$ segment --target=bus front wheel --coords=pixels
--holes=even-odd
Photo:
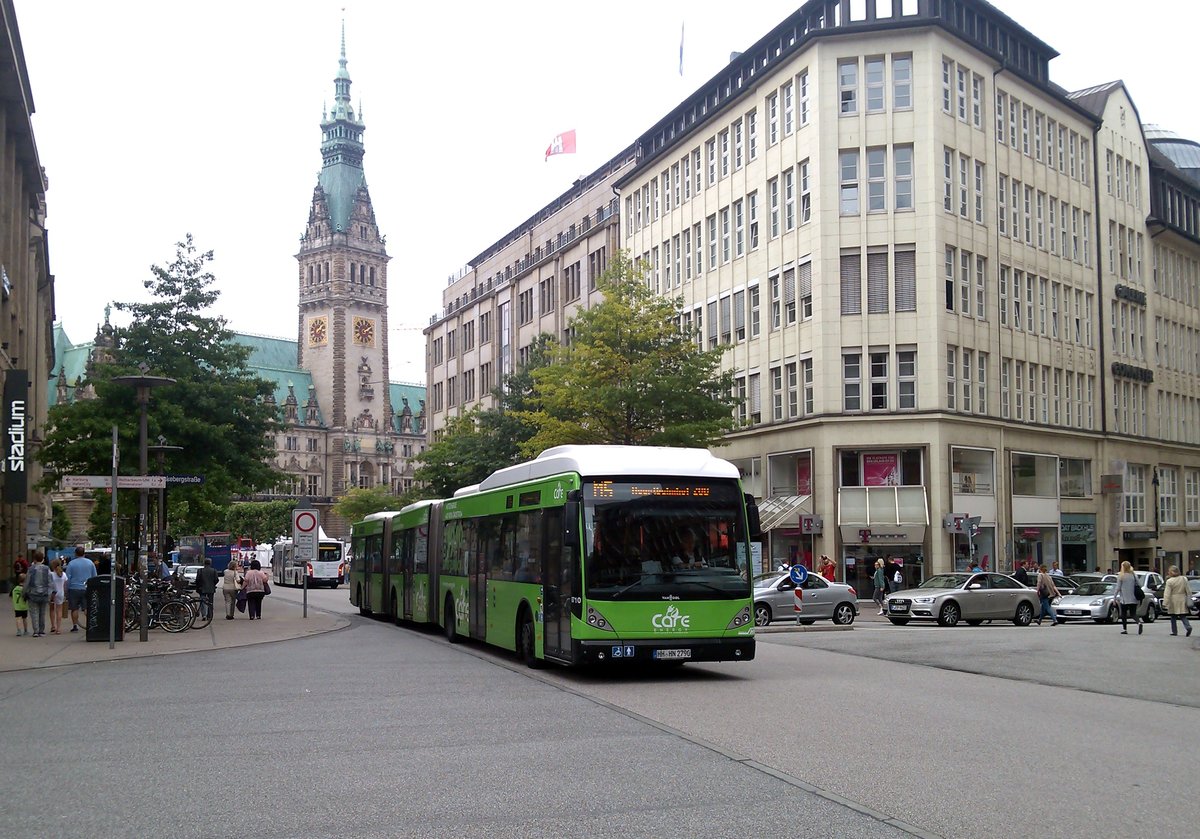
[[[521,610],[518,626],[518,652],[523,663],[531,669],[540,669],[541,661],[537,658],[535,628],[529,611],[527,607]]]
[[[445,635],[448,642],[454,644],[458,642],[458,636],[456,630],[456,621],[453,598],[448,596],[445,602],[445,607],[443,615]]]

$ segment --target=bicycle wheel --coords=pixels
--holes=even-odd
[[[208,606],[207,610],[203,607],[206,605],[197,599],[193,599],[188,602],[195,615],[190,629],[202,629],[208,627],[211,623],[213,615],[213,609],[211,604],[207,604]],[[206,616],[205,611],[208,611]]]
[[[126,600],[125,602],[123,618],[125,631],[130,632],[140,629],[140,601],[136,596]]]
[[[189,604],[180,600],[171,600],[162,604],[155,616],[156,622],[166,631],[172,633],[183,632],[190,628],[194,614]]]

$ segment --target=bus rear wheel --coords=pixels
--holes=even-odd
[[[370,610],[367,608],[363,599],[363,593],[361,587],[357,591],[357,601],[359,605],[359,615],[365,616],[370,614]]]
[[[524,664],[531,669],[540,669],[541,661],[537,658],[535,629],[528,607],[522,608],[518,622],[517,644],[520,657]]]
[[[445,603],[445,608],[443,614],[445,636],[449,643],[454,644],[458,642],[458,637],[456,629],[456,620],[453,597],[447,596]]]

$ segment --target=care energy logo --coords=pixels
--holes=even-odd
[[[672,604],[666,609],[665,613],[657,613],[652,618],[652,624],[656,630],[677,630],[681,629],[685,630],[690,628],[690,617],[681,613],[679,609],[676,605]]]

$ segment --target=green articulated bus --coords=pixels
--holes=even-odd
[[[612,446],[559,446],[531,461],[499,470],[478,485],[460,489],[453,498],[418,502],[396,512],[380,512],[353,526],[350,598],[360,611],[400,622],[437,624],[451,642],[467,637],[517,652],[530,667],[548,661],[568,665],[631,661],[747,661],[755,656],[751,577],[751,541],[760,539],[755,499],[742,491],[737,468],[701,449]]]

